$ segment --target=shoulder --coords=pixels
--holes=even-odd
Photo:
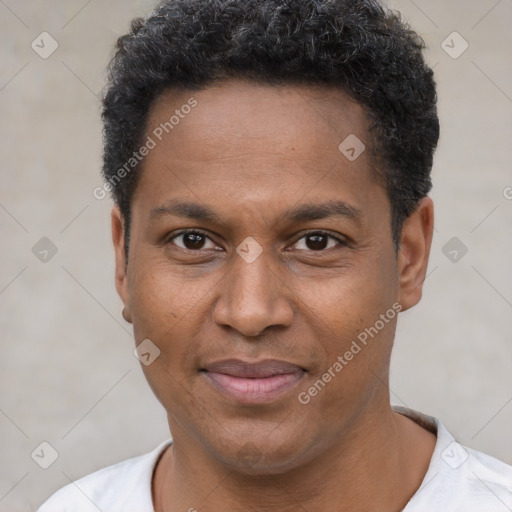
[[[96,512],[100,509],[111,512],[152,512],[153,508],[151,492],[151,481],[154,468],[159,458],[170,442],[169,440],[161,444],[150,453],[123,461],[90,474],[65,486],[54,494],[39,508],[37,512],[90,512]]]
[[[445,510],[465,512],[506,512],[512,510],[512,466],[505,463],[491,456],[460,444],[453,440],[442,449],[435,460],[434,457],[431,464],[431,481],[425,484],[430,484],[431,490],[426,486],[424,498],[429,505],[438,506]],[[417,496],[422,498],[420,491]]]
[[[512,506],[512,467],[504,462],[484,453],[459,445],[464,450],[467,452],[467,468],[463,469],[461,473],[465,473],[464,479],[468,488],[468,492],[473,491],[476,500],[479,495],[486,496],[494,505],[494,510],[499,510],[500,505],[505,510],[510,510]]]
[[[435,420],[437,427],[437,442],[428,471],[421,486],[412,498],[404,512],[429,512],[433,510],[450,510],[450,512],[506,512],[512,510],[512,466],[505,463],[491,456],[465,446],[456,441],[439,420]]]

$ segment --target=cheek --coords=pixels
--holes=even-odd
[[[130,309],[132,314],[134,334],[137,345],[147,338],[158,347],[158,357],[148,366],[141,364],[146,378],[155,395],[167,411],[187,411],[187,402],[190,398],[191,386],[197,367],[195,359],[198,349],[197,342],[199,338],[198,333],[205,318],[204,308],[207,301],[208,292],[213,286],[201,280],[184,282],[166,263],[149,262],[133,272],[130,284]]]
[[[306,308],[304,314],[308,316],[310,323],[316,323],[318,329],[315,335],[317,342],[315,350],[322,351],[322,364],[311,378],[303,390],[307,395],[302,395],[305,400],[311,399],[312,409],[337,411],[342,407],[359,407],[358,402],[365,396],[369,399],[381,386],[379,378],[383,377],[388,368],[397,317],[396,305],[397,291],[393,259],[382,255],[368,257],[367,261],[360,260],[361,264],[337,278],[311,284],[302,295],[304,304],[308,304],[311,308]]]
[[[395,266],[391,258],[373,256],[366,258],[361,258],[357,265],[353,265],[327,280],[310,280],[297,290],[297,294],[301,297],[301,301],[311,313],[309,315],[330,330],[331,338],[343,340],[356,335],[367,327],[374,324],[381,314],[385,313],[398,298],[398,284]],[[374,251],[368,251],[368,256]]]
[[[148,260],[146,264],[134,268],[130,276],[130,308],[132,315],[134,334],[137,345],[147,338],[159,348],[158,358],[149,366],[143,366],[144,373],[155,394],[168,410],[171,402],[181,401],[180,397],[186,398],[191,382],[197,368],[196,358],[198,353],[201,328],[208,316],[208,305],[210,294],[216,284],[209,279],[183,279],[168,263]]]
[[[206,278],[194,279],[184,278],[181,271],[177,270],[166,261],[159,258],[149,258],[144,262],[141,257],[129,275],[130,303],[136,339],[155,336],[158,338],[165,337],[167,333],[175,331],[179,332],[189,326],[193,326],[200,315],[210,293],[214,287],[214,280]]]

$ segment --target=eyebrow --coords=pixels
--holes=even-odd
[[[161,217],[170,215],[198,220],[203,220],[211,222],[219,222],[222,220],[221,216],[216,213],[208,207],[196,203],[177,201],[168,202],[151,210],[150,215],[150,219],[156,219]]]
[[[331,201],[321,204],[306,204],[302,205],[297,208],[286,211],[284,217],[295,222],[316,220],[334,216],[341,216],[346,217],[352,220],[359,220],[362,216],[362,211],[342,201]]]
[[[300,222],[317,220],[335,216],[342,216],[354,221],[359,220],[362,216],[362,211],[342,201],[329,201],[329,202],[317,204],[312,203],[300,205],[299,207],[290,209],[284,212],[282,216],[286,220],[294,222]],[[150,217],[153,221],[164,216],[174,216],[191,219],[206,221],[212,223],[223,223],[223,217],[208,207],[197,203],[181,201],[170,201],[151,210]]]

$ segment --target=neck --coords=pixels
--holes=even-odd
[[[419,487],[427,470],[435,444],[435,436],[404,416],[396,414],[388,404],[380,410],[373,409],[363,414],[337,442],[322,454],[313,458],[310,462],[280,474],[250,475],[213,459],[204,448],[179,429],[173,429],[173,443],[161,459],[155,472],[154,487],[155,511],[170,512],[195,509],[201,512],[214,512],[221,510],[295,511],[299,502],[307,512],[318,512],[335,507],[338,512],[354,512],[370,510],[394,511],[402,509]]]

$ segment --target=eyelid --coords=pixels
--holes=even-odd
[[[332,234],[331,232],[320,229],[312,229],[314,230],[309,230],[301,235],[293,242],[292,246],[296,245],[299,241],[308,236],[316,234],[320,234],[328,237],[333,239],[337,241],[339,245],[344,246],[344,247],[349,246],[349,241],[342,237],[341,236]],[[328,251],[330,249],[314,250],[310,249],[308,250],[302,250],[305,252],[320,253]]]
[[[213,243],[218,246],[218,245],[210,236],[200,229],[196,228],[189,228],[187,229],[183,229],[178,231],[171,234],[171,236],[166,237],[165,243],[171,243],[180,249],[185,250],[191,252],[198,252],[206,250],[213,250],[211,249],[198,249],[196,250],[183,248],[178,246],[172,242],[176,238],[180,236],[191,233],[196,233],[201,235]]]

